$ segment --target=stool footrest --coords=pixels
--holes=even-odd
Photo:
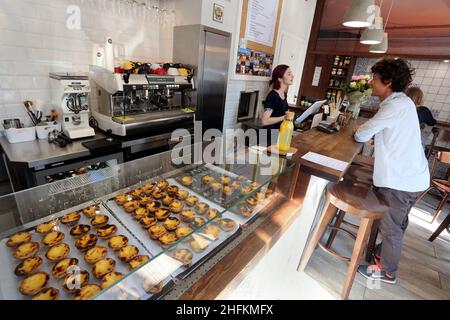
[[[347,257],[340,255],[334,251],[325,247],[322,243],[319,242],[318,245],[322,250],[338,259],[343,261],[350,262],[351,259]]]

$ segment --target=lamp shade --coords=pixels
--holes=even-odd
[[[372,13],[370,9],[373,6],[375,6],[375,0],[352,0],[351,6],[344,17],[343,21],[343,25],[347,27],[358,28],[368,27],[372,25],[371,17]]]
[[[362,34],[360,41],[362,44],[369,45],[380,44],[383,40],[384,35],[383,24],[383,20],[380,16],[375,19],[375,24],[367,28]]]
[[[371,45],[370,48],[370,52],[373,53],[386,53],[388,50],[388,33],[384,33],[383,41],[379,44]]]

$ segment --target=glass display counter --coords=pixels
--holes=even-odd
[[[240,233],[262,215],[266,215],[286,199],[289,185],[284,178],[295,165],[291,160],[268,155],[251,148],[233,149],[233,152],[212,152],[213,160],[205,160],[204,156],[211,152],[211,144],[202,143],[187,147],[180,147],[168,152],[91,172],[72,178],[5,196],[0,199],[0,299],[159,299],[175,287],[176,279],[184,279],[236,239]]]

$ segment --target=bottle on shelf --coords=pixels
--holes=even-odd
[[[287,111],[285,116],[285,120],[281,123],[277,146],[279,151],[283,152],[287,152],[290,150],[294,128],[293,120],[294,120],[295,113]]]

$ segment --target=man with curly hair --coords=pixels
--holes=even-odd
[[[373,89],[372,95],[380,98],[381,102],[379,110],[376,115],[355,131],[355,140],[359,142],[367,142],[374,137],[375,141],[375,158],[373,179],[376,192],[388,204],[389,209],[380,223],[380,231],[382,238],[382,245],[377,246],[373,254],[375,264],[368,266],[360,266],[358,272],[365,277],[392,284],[396,284],[396,275],[401,255],[404,234],[408,224],[408,215],[418,196],[429,187],[430,179],[428,164],[422,147],[420,126],[416,109],[414,102],[404,93],[412,81],[413,71],[407,61],[400,59],[384,58],[376,63],[372,68],[373,78],[371,85]]]

